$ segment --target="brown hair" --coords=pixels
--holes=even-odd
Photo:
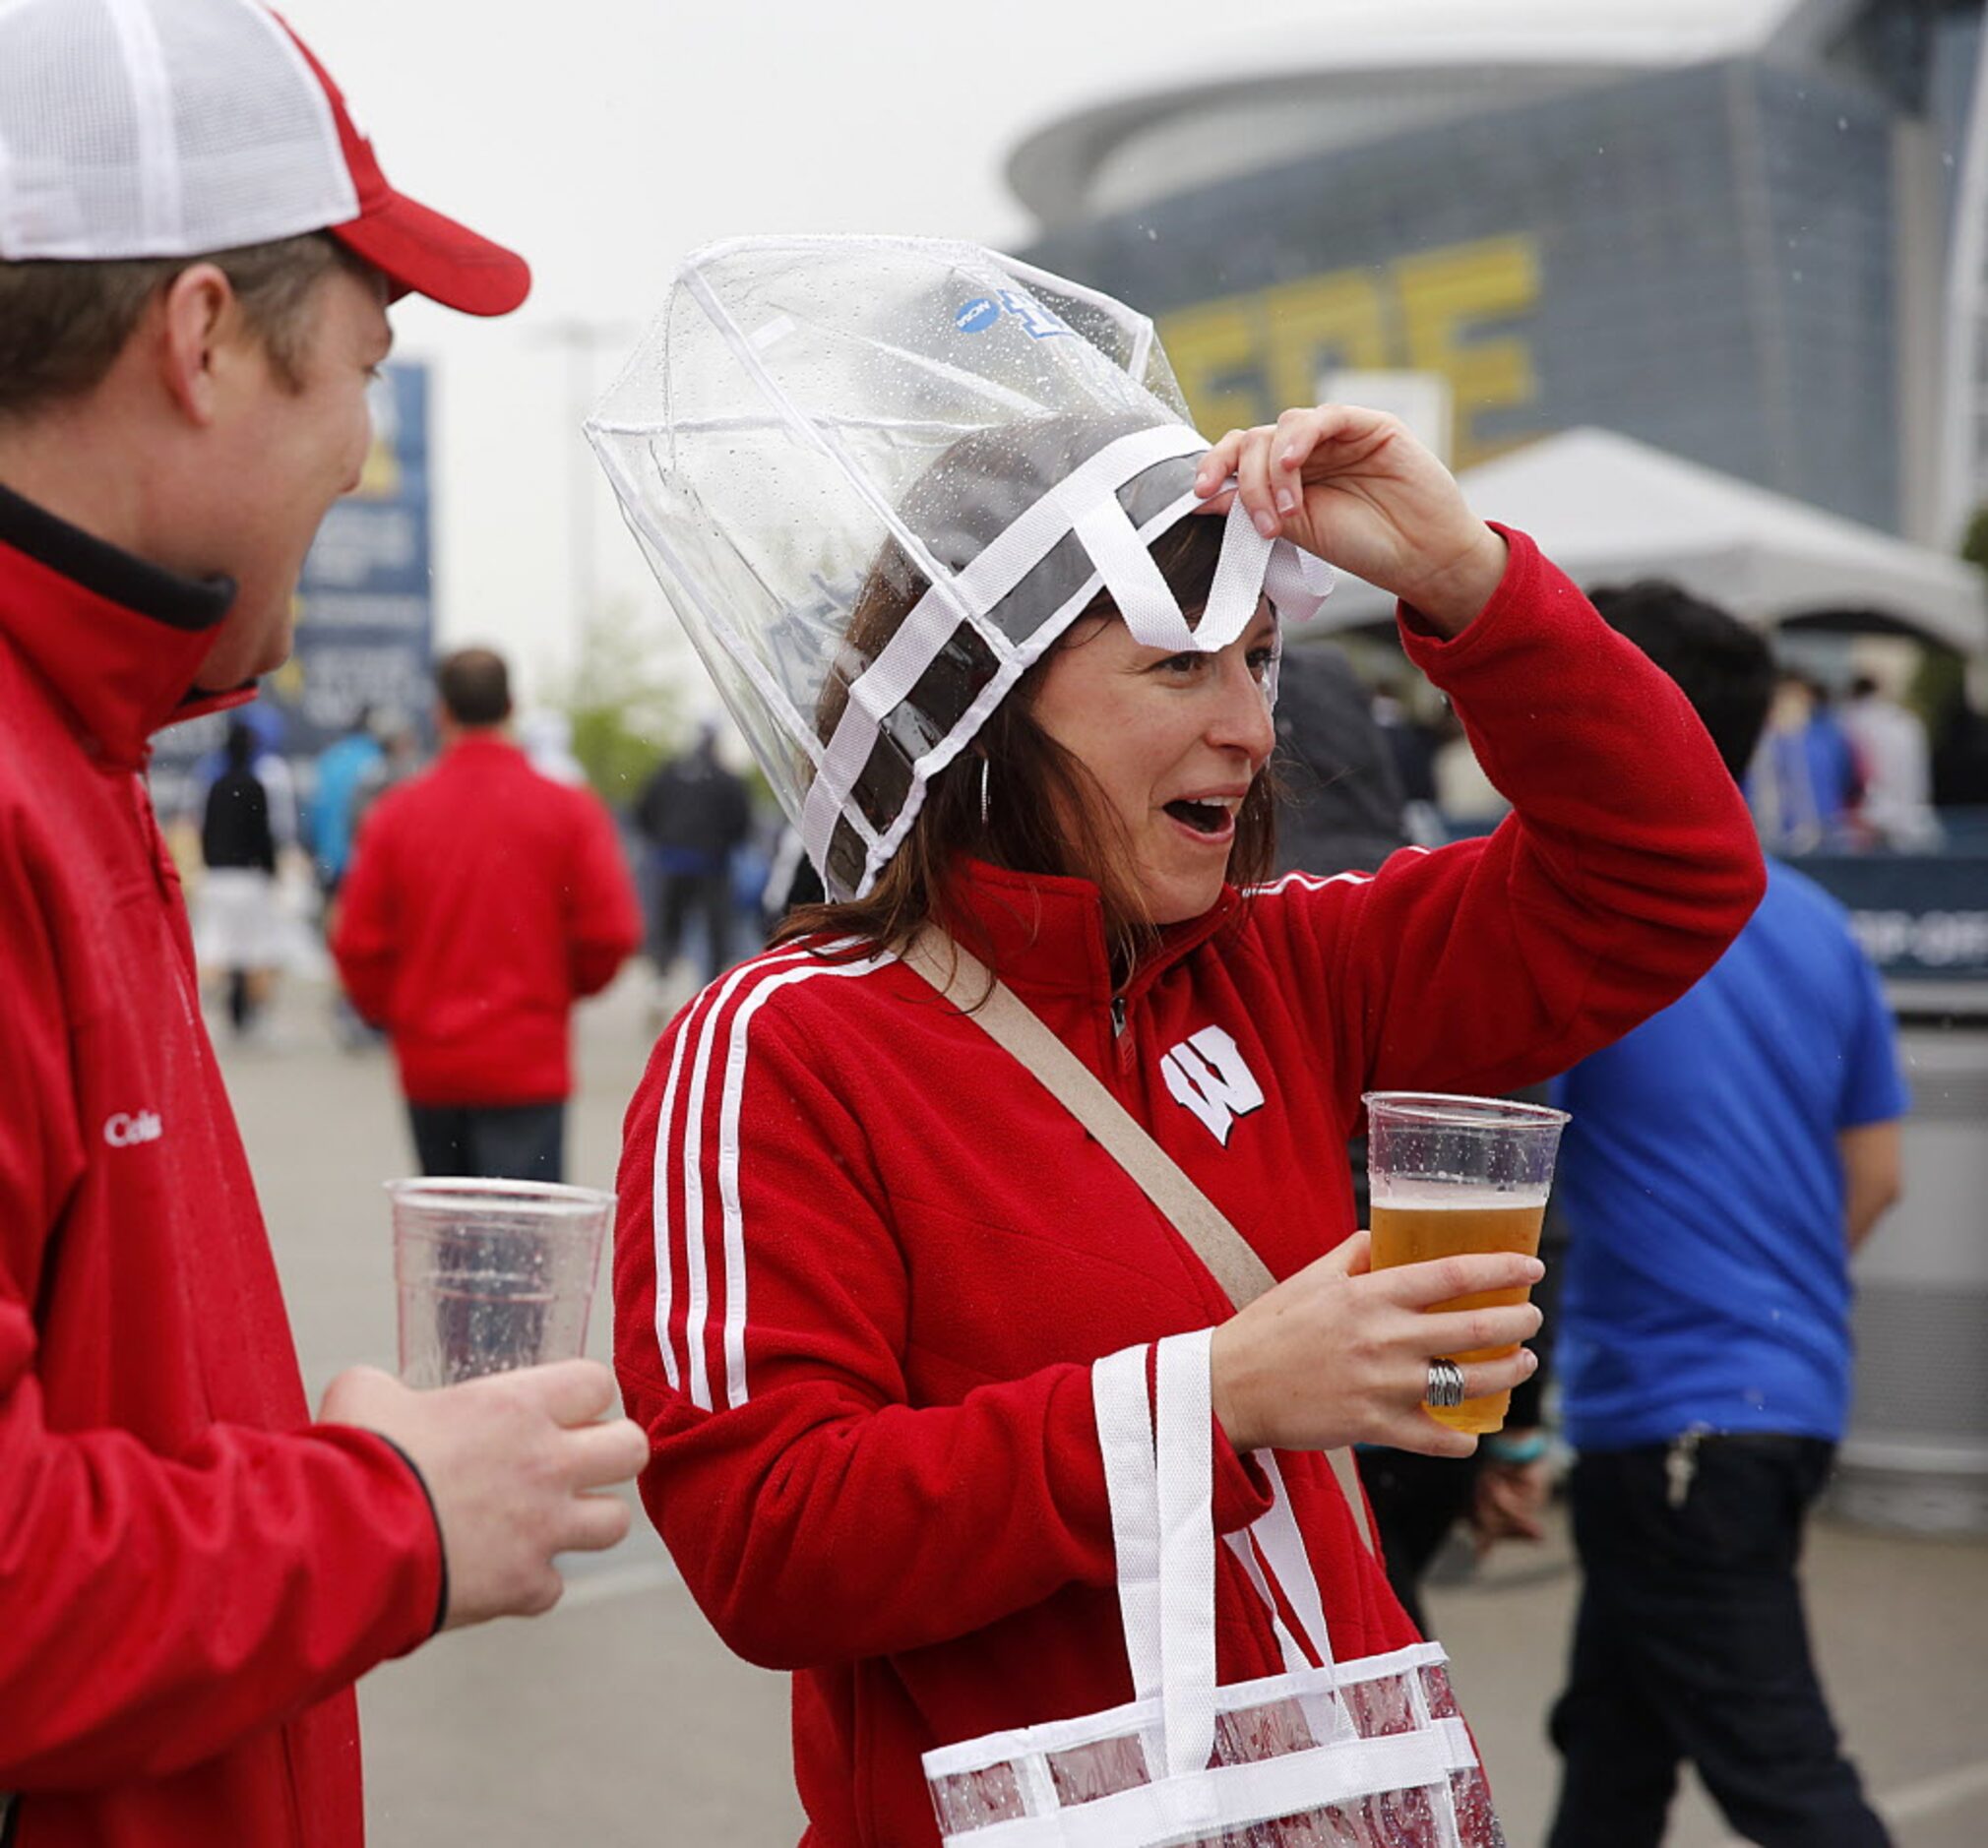
[[[436,685],[442,704],[457,724],[474,729],[502,724],[513,711],[507,665],[502,655],[486,647],[473,647],[460,649],[445,657],[436,671]]]
[[[947,872],[962,855],[1020,872],[1079,877],[1099,888],[1114,968],[1122,977],[1158,936],[1136,882],[1131,841],[1086,765],[1049,735],[1033,717],[1034,699],[1057,648],[1081,644],[1093,619],[1117,619],[1109,593],[1100,590],[1055,645],[1025,672],[984,722],[970,746],[930,783],[909,833],[863,898],[797,907],[773,934],[776,945],[822,931],[859,939],[848,955],[902,948],[926,922],[940,918]],[[1220,554],[1223,522],[1189,516],[1167,530],[1149,549],[1162,575],[1192,621],[1206,603]],[[901,563],[874,570],[851,618],[845,647],[852,659],[873,661],[924,589],[924,583]],[[1239,811],[1228,869],[1231,882],[1247,887],[1268,878],[1274,858],[1274,782],[1269,766],[1254,781]],[[831,738],[847,699],[846,685],[832,677],[817,719],[823,736]],[[991,947],[969,919],[944,918],[968,949],[984,955]],[[979,819],[983,762],[989,787],[988,820]],[[1065,818],[1077,818],[1076,832],[1065,832]]]
[[[226,275],[250,330],[262,340],[279,379],[291,390],[299,389],[319,283],[342,267],[363,270],[361,262],[326,233],[313,233],[188,258],[0,262],[0,418],[18,417],[91,391],[107,375],[152,300],[194,263],[211,261]]]

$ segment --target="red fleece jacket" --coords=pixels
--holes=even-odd
[[[12,1848],[357,1848],[362,1825],[353,1677],[425,1638],[437,1619],[442,1555],[423,1487],[396,1450],[370,1433],[311,1425],[249,1169],[201,1019],[184,906],[140,778],[148,733],[175,717],[233,589],[177,581],[74,530],[0,489],[0,1793],[16,1792]]]
[[[662,1037],[627,1119],[615,1259],[616,1358],[629,1407],[652,1438],[644,1499],[703,1610],[738,1653],[795,1671],[794,1753],[811,1844],[909,1848],[938,1840],[918,1759],[932,1746],[1130,1699],[1088,1371],[1101,1355],[1226,1319],[1214,1280],[1125,1173],[1032,1078],[893,957],[786,950],[750,961],[699,997]],[[1211,1197],[1279,1277],[1291,1274],[1354,1229],[1344,1146],[1370,1086],[1499,1092],[1559,1071],[1669,1002],[1710,965],[1759,900],[1763,866],[1739,793],[1678,691],[1518,534],[1495,599],[1460,640],[1438,643],[1403,621],[1408,653],[1452,698],[1515,814],[1488,839],[1395,856],[1376,877],[1289,878],[1171,931],[1123,991],[1118,1023],[1097,894],[1086,883],[965,868],[954,898],[991,937],[997,969]],[[1279,1457],[1340,1657],[1388,1650],[1413,1635],[1320,1455]],[[1239,1563],[1217,1548],[1218,1654],[1224,1683],[1282,1670],[1273,1629]],[[1217,1525],[1229,1532],[1263,1511],[1262,1479],[1214,1434]]]
[[[536,773],[521,749],[494,735],[470,735],[452,745],[432,770],[383,796],[359,830],[331,946],[353,1005],[391,1034],[405,1094],[415,1104],[489,1106],[553,1101],[570,1093],[569,1016],[574,1001],[603,988],[641,939],[640,908],[611,819],[598,797]]]

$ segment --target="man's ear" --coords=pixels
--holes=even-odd
[[[155,339],[159,382],[182,414],[203,428],[212,424],[218,413],[217,371],[223,348],[241,338],[241,313],[227,276],[213,263],[195,263],[179,273],[164,289],[156,305]]]

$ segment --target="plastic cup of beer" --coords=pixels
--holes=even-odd
[[[602,1191],[546,1183],[447,1177],[390,1182],[399,1316],[400,1376],[405,1385],[424,1388],[452,1385],[476,1377],[583,1355],[602,1241],[615,1199]]]
[[[1559,1110],[1499,1099],[1427,1093],[1379,1092],[1366,1094],[1373,1265],[1377,1269],[1463,1253],[1520,1252],[1536,1256],[1561,1130],[1570,1118]],[[1455,1409],[1426,1408],[1433,1418],[1463,1433],[1484,1434],[1502,1429],[1510,1404],[1510,1390],[1466,1399]],[[1432,1306],[1431,1313],[1522,1304],[1530,1292],[1521,1287],[1460,1296]],[[1460,1365],[1506,1358],[1518,1350],[1509,1346],[1449,1355]]]

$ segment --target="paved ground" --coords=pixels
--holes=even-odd
[[[712,1638],[648,1528],[615,1553],[576,1563],[565,1603],[548,1618],[450,1636],[363,1685],[373,1848],[642,1848],[793,1843],[800,1823],[788,1782],[784,1682],[737,1663]],[[1916,1541],[1820,1523],[1807,1571],[1820,1651],[1841,1724],[1903,1848],[1977,1848],[1988,1839],[1988,1730],[1982,1726],[1983,1662],[1988,1662],[1988,1544]],[[335,1049],[322,991],[297,984],[282,998],[269,1042],[223,1053],[268,1212],[312,1393],[348,1361],[394,1365],[394,1315],[383,1183],[412,1163],[386,1060]],[[1433,1593],[1432,1611],[1486,1756],[1514,1848],[1539,1842],[1555,1775],[1542,1725],[1560,1669],[1575,1587],[1563,1534],[1544,1547],[1504,1553],[1484,1578]],[[584,1015],[570,1163],[574,1180],[611,1183],[622,1111],[647,1052],[641,990],[631,981]],[[1695,1792],[1680,1806],[1669,1839],[1674,1848],[1713,1848],[1727,1837]],[[605,1355],[604,1315],[590,1345]]]

